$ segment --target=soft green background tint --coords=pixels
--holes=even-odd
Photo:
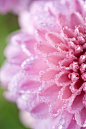
[[[1,86],[0,89],[0,129],[26,129],[21,123],[19,120],[18,112],[19,114],[19,112],[16,106],[16,104],[11,103],[6,100],[3,96],[3,91],[5,90],[2,90]],[[14,31],[18,29],[19,29],[17,21],[17,16],[13,16],[12,14],[9,14],[5,15],[0,15],[0,67],[5,59],[5,57],[3,55],[3,51],[6,45],[6,39],[9,34]]]

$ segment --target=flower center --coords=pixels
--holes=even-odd
[[[72,55],[74,55],[75,59],[74,58],[73,63],[69,66],[71,67],[73,71],[69,76],[73,82],[77,82],[75,81],[80,80],[82,83],[86,81],[86,36],[85,27],[81,26],[79,26],[74,30],[74,35],[76,35],[72,38],[69,38],[69,48],[70,46],[69,52],[72,51]]]

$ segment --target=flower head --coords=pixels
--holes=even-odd
[[[2,83],[6,86],[8,90],[4,95],[10,100],[16,102],[19,108],[23,110],[29,111],[36,120],[40,121],[38,125],[33,128],[40,129],[38,128],[49,129],[86,129],[86,114],[85,116],[86,110],[86,12],[84,2],[85,1],[73,0],[72,5],[69,0],[62,1],[54,0],[54,1],[34,3],[31,8],[30,13],[27,12],[25,16],[29,22],[32,28],[28,29],[30,25],[25,25],[24,20],[19,23],[23,26],[23,32],[15,33],[11,38],[11,42],[7,48],[5,52],[8,62],[3,66],[1,71],[2,73]],[[9,69],[9,76],[7,75]],[[30,34],[29,33],[30,30],[32,30]],[[21,19],[22,20],[22,16]]]

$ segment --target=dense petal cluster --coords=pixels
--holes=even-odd
[[[1,70],[1,78],[3,86],[7,88],[7,92],[5,94],[6,98],[11,101],[16,102],[19,108],[19,109],[29,111],[34,118],[34,123],[32,128],[37,129],[85,129],[86,127],[86,67],[86,14],[85,1],[75,0],[72,1],[68,0],[60,0],[62,1],[55,0],[46,2],[42,1],[43,2],[34,2],[31,7],[30,12],[26,11],[20,13],[19,18],[20,24],[22,31],[15,33],[17,34],[12,35],[10,39],[10,43],[7,47],[5,51],[5,56],[7,57],[7,61],[3,66]]]

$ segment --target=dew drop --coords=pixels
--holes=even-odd
[[[53,126],[52,129],[55,129],[55,126]]]
[[[61,124],[59,125],[63,125],[65,122],[65,120],[64,119],[60,119],[59,123]]]
[[[86,119],[83,125],[83,127],[86,127]]]
[[[73,117],[73,120],[75,120],[75,117]]]
[[[63,126],[61,125],[57,128],[59,129],[63,129]]]

